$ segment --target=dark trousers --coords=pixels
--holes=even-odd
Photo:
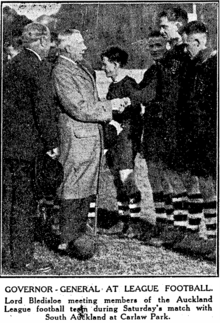
[[[2,238],[3,246],[3,252],[7,263],[13,265],[14,267],[21,268],[31,261],[33,257],[34,247],[33,243],[34,241],[34,218],[36,210],[36,203],[34,198],[33,179],[33,166],[31,162],[13,160],[4,160],[3,167],[3,214],[2,218],[3,240]]]
[[[86,231],[86,225],[88,217],[89,208],[92,197],[91,196],[86,198],[80,199],[62,200],[61,202],[60,215],[60,220],[61,242],[63,243],[68,243],[75,240],[85,233]]]

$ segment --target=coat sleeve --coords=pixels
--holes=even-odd
[[[156,95],[157,79],[156,67],[157,66],[153,65],[144,73],[144,76],[141,82],[137,85],[137,89],[132,96],[132,101],[136,102],[137,103],[142,103],[143,105],[147,105],[150,101],[154,100]]]
[[[54,97],[54,93],[51,76],[50,72],[47,67],[42,64],[39,71],[40,71],[35,79],[34,84],[35,89],[33,92],[33,98],[34,112],[36,121],[36,125],[38,129],[40,136],[43,141],[45,146],[45,150],[48,151],[59,146],[58,116],[58,111],[55,104]]]
[[[193,123],[198,136],[203,136],[204,138],[209,137],[213,139],[214,143],[216,138],[217,120],[217,69],[217,57],[210,57],[205,64],[204,62],[204,67],[200,69],[200,73],[198,73],[194,83],[195,92],[193,97],[189,102],[189,109]]]
[[[36,128],[38,129],[39,135],[44,143],[45,151],[48,151],[59,146],[59,141],[58,118],[58,111],[55,104],[54,97],[54,92],[52,84],[52,80],[50,71],[49,67],[42,63],[32,74],[30,81],[32,83],[31,88],[32,90],[30,96],[32,97],[32,101],[34,117],[36,124]]]
[[[73,75],[70,70],[63,67],[57,66],[54,71],[53,76],[54,83],[57,95],[61,104],[63,109],[73,118],[79,121],[86,122],[101,122],[110,121],[112,118],[112,109],[111,102],[106,100],[101,102],[101,101],[96,100],[94,96],[89,94],[85,83],[83,86],[78,77],[78,75]]]

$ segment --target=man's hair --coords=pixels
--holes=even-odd
[[[60,50],[64,50],[67,44],[68,46],[69,42],[69,41],[73,34],[81,34],[79,30],[75,29],[67,29],[63,31],[58,34],[58,48],[59,46]]]
[[[190,22],[184,27],[182,32],[188,34],[186,35],[197,34],[206,34],[208,37],[208,30],[207,26],[203,23],[198,21],[192,21]]]
[[[108,48],[103,52],[101,54],[101,59],[103,59],[103,57],[107,57],[108,58],[110,62],[116,62],[120,64],[120,67],[122,67],[126,65],[128,60],[128,53],[124,50],[118,46],[112,46]]]
[[[182,22],[183,26],[184,25],[188,22],[188,16],[186,11],[180,7],[170,7],[165,10],[164,10],[159,14],[159,18],[166,17],[167,17],[168,21],[175,21]]]
[[[40,23],[44,25],[48,25],[50,22],[54,20],[55,19],[48,15],[42,15],[36,19],[36,22]]]
[[[43,25],[39,23],[34,22],[25,26],[22,35],[22,41],[24,46],[26,46],[44,37],[45,38],[51,37],[50,36],[50,31],[47,26]]]

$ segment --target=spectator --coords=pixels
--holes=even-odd
[[[15,56],[21,52],[22,48],[22,42],[21,37],[14,37],[11,41],[5,42],[4,45],[5,61],[8,61],[15,57]]]
[[[23,28],[28,24],[32,22],[31,20],[24,16],[20,16],[15,13],[13,13],[13,10],[5,10],[4,13],[3,26],[4,28],[3,33],[3,37],[4,59],[4,63],[8,62],[11,59],[17,55],[22,49],[22,36]]]
[[[119,109],[124,100],[99,101],[96,87],[94,79],[90,72],[81,62],[86,49],[82,35],[78,30],[72,29],[62,32],[58,35],[60,55],[57,64],[54,69],[54,81],[58,98],[60,111],[61,111],[59,123],[61,136],[61,151],[60,160],[64,168],[64,181],[58,191],[61,201],[61,219],[60,223],[61,237],[61,243],[58,248],[79,259],[87,259],[93,256],[95,249],[94,237],[88,235],[86,231],[86,225],[90,202],[93,195],[97,193],[97,182],[102,149],[101,124],[112,119],[112,107]]]
[[[3,188],[3,235],[6,241],[3,245],[6,263],[15,269],[36,270],[43,272],[50,270],[50,264],[41,263],[36,261],[33,256],[34,250],[34,219],[36,211],[36,204],[33,185],[35,164],[35,159],[41,155],[48,154],[51,158],[55,158],[58,154],[58,144],[57,114],[54,106],[52,86],[49,72],[46,64],[42,64],[42,59],[46,57],[50,48],[50,31],[43,25],[36,23],[32,23],[25,26],[22,35],[23,50],[7,64],[4,70],[3,91],[3,173],[4,177]]]
[[[131,237],[135,236],[135,224],[140,216],[141,206],[141,194],[135,183],[134,172],[134,162],[140,143],[142,128],[140,109],[140,105],[130,105],[120,115],[116,112],[113,113],[113,120],[109,123],[117,128],[117,138],[111,147],[109,147],[106,157],[110,168],[113,174],[117,193],[117,199],[119,218],[119,222],[113,230],[118,229],[126,236]],[[102,68],[105,72],[107,77],[112,79],[112,82],[109,87],[107,95],[107,100],[126,97],[130,98],[137,86],[136,81],[125,73],[123,68],[126,64],[128,59],[128,53],[116,45],[109,48],[101,54],[102,62]]]

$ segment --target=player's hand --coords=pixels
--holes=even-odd
[[[131,101],[130,98],[126,97],[121,100],[123,100],[123,104],[125,108],[126,107],[130,105],[131,105]]]
[[[112,109],[113,111],[117,111],[121,113],[122,113],[127,106],[131,104],[131,102],[129,98],[124,98],[120,99],[119,98],[111,100],[112,105]]]

